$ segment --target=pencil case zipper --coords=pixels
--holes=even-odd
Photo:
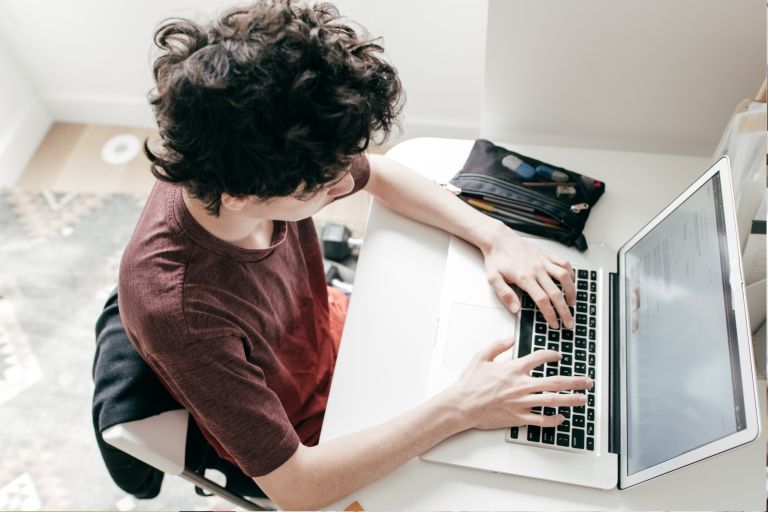
[[[524,188],[487,175],[474,173],[463,173],[453,184],[459,187],[464,192],[474,195],[492,197],[502,201],[517,203],[525,207],[537,209],[549,215],[567,227],[571,227],[582,224],[582,219],[577,215],[570,213],[570,207],[565,207],[560,203],[540,194],[528,190]],[[471,187],[462,187],[461,182],[465,180],[475,180],[496,186],[514,195],[529,199],[532,202],[516,201],[513,197],[505,196],[486,190],[479,191]]]

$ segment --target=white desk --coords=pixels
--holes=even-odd
[[[406,219],[374,202],[357,270],[354,293],[342,341],[321,438],[321,442],[376,425],[420,403],[426,394],[427,377],[449,235]],[[765,434],[754,443],[627,490],[604,491],[436,464],[413,459],[392,473],[329,507],[340,510],[357,499],[366,510],[401,509],[526,510],[683,509],[714,510],[730,509],[762,510],[765,504]],[[519,145],[511,147],[529,155],[579,171],[606,182],[608,188],[590,216],[585,233],[589,244],[601,241],[616,249],[706,169],[709,160],[700,158]],[[472,146],[472,141],[443,139],[413,139],[395,146],[387,155],[430,178],[441,181],[449,179],[461,167]],[[764,399],[760,406],[764,417]]]

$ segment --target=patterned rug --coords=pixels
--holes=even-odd
[[[232,509],[231,505],[221,499],[197,497],[191,484],[178,477],[166,476],[160,496],[151,500],[137,500],[120,490],[111,480],[102,461],[94,438],[90,411],[92,390],[91,367],[94,348],[94,323],[110,290],[115,286],[120,257],[142,207],[145,198],[126,194],[107,195],[27,191],[18,189],[2,189],[0,193],[0,417],[2,426],[0,448],[0,510],[180,510]]]

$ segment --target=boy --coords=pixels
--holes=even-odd
[[[373,134],[390,132],[401,107],[401,87],[395,70],[379,56],[381,47],[341,22],[332,5],[296,6],[278,0],[232,9],[207,27],[184,19],[167,20],[154,36],[161,51],[154,64],[156,87],[150,98],[160,130],[161,147],[155,151],[144,145],[157,182],[122,259],[119,283],[120,312],[130,340],[170,392],[192,415],[218,453],[242,468],[281,508],[316,509],[342,498],[455,433],[470,428],[496,428],[527,424],[555,426],[564,419],[531,414],[532,406],[582,406],[586,397],[557,391],[589,388],[593,383],[586,377],[533,379],[528,372],[537,365],[560,359],[555,351],[540,351],[518,360],[494,364],[493,359],[511,346],[512,340],[496,341],[480,352],[455,384],[420,406],[381,425],[317,446],[336,356],[343,315],[339,307],[330,308],[317,235],[310,216],[335,199],[365,188],[379,201],[402,214],[464,238],[482,250],[489,281],[503,303],[515,313],[520,302],[508,283],[515,283],[530,295],[554,327],[559,316],[569,328],[575,295],[570,265],[538,250],[497,221],[488,218],[415,173],[383,157],[364,154]]]

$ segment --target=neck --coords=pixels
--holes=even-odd
[[[189,195],[186,191],[182,189],[183,200],[188,210],[196,222],[210,234],[215,237],[234,246],[250,250],[257,249],[265,249],[271,246],[273,227],[273,221],[269,219],[263,219],[247,216],[241,211],[230,210],[222,206],[218,216],[212,215],[201,201]]]

